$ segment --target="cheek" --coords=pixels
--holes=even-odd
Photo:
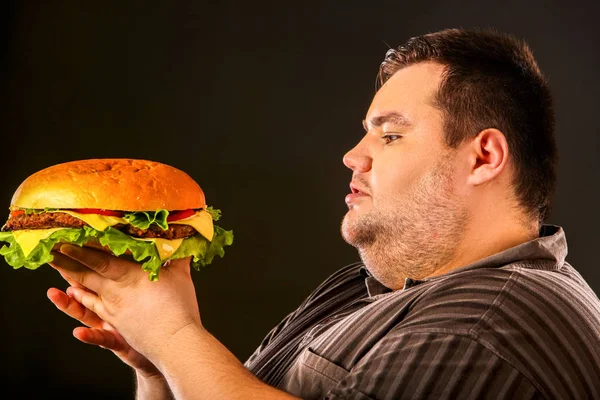
[[[392,197],[402,196],[410,192],[423,174],[422,165],[418,165],[410,162],[412,160],[408,159],[401,162],[394,160],[379,160],[384,161],[373,165],[372,170],[372,184],[373,196],[375,200],[379,199],[383,201]]]

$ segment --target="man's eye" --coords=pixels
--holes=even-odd
[[[385,144],[388,144],[396,140],[401,138],[401,135],[395,134],[386,134],[382,136],[382,138]]]

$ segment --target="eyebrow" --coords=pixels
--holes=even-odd
[[[390,112],[372,117],[367,124],[366,120],[361,121],[366,132],[368,129],[369,125],[375,127],[379,127],[386,123],[391,123],[398,126],[405,127],[412,125],[411,121],[405,116],[403,114],[396,112]]]

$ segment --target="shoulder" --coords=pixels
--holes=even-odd
[[[584,344],[597,347],[600,340],[600,301],[594,292],[573,267],[567,263],[555,268],[543,268],[543,260],[537,265],[525,265],[517,263],[504,269],[510,276],[498,297],[493,304],[487,316],[489,320],[499,321],[521,327],[521,331],[528,331],[531,335],[545,341],[552,339],[563,342],[567,340],[583,341]]]
[[[576,398],[586,391],[599,392],[600,360],[600,301],[578,273],[567,263],[555,267],[549,266],[550,261],[540,260],[534,263],[516,263],[499,268],[483,268],[462,271],[425,283],[424,288],[414,287],[416,294],[409,313],[396,327],[399,333],[410,334],[421,332],[454,334],[469,337],[514,367],[545,393],[563,393],[565,397]]]
[[[568,263],[556,268],[546,268],[542,259],[539,265],[515,263],[501,268],[482,268],[459,272],[427,283],[414,298],[412,309],[403,325],[409,322],[414,323],[419,327],[435,325],[445,327],[451,326],[457,332],[472,334],[481,334],[491,332],[500,332],[504,335],[526,332],[532,337],[546,342],[552,339],[559,341],[572,340],[582,341],[591,347],[600,343],[600,301],[593,291],[575,270]],[[547,335],[548,331],[557,333],[557,335]]]
[[[448,310],[455,308],[457,312],[479,318],[490,317],[492,312],[506,310],[520,310],[535,314],[549,314],[553,317],[558,317],[562,314],[568,314],[571,319],[581,316],[585,319],[581,321],[572,321],[571,325],[581,323],[585,326],[600,332],[600,302],[597,296],[577,271],[568,262],[556,268],[548,268],[551,261],[540,260],[536,262],[522,263],[518,262],[499,268],[481,268],[462,271],[429,281],[425,281],[419,295],[415,297],[415,306],[424,305],[429,311],[441,309]]]
[[[494,278],[481,277],[482,282],[493,282],[502,274],[510,274],[479,320],[469,332],[474,338],[508,362],[548,393],[561,393],[566,397],[576,398],[587,391],[599,391],[598,380],[600,373],[600,301],[576,271],[568,263],[556,268],[549,268],[542,259],[538,265],[516,263],[491,274]]]
[[[531,297],[530,301],[564,309],[568,309],[576,314],[585,313],[592,317],[594,324],[600,324],[600,302],[596,294],[582,277],[570,264],[565,262],[559,267],[550,269],[542,268],[535,268],[535,265],[523,265],[517,263],[507,268],[512,274],[512,280],[514,284],[511,289],[511,294]],[[543,261],[538,264],[542,265]]]

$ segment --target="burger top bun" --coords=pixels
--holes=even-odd
[[[89,208],[126,211],[181,210],[201,208],[206,207],[204,193],[196,182],[184,172],[173,167],[153,161],[129,159],[92,159],[69,162],[55,165],[42,170],[28,177],[17,189],[12,198],[11,208],[31,208],[35,209],[54,208],[66,209]]]

